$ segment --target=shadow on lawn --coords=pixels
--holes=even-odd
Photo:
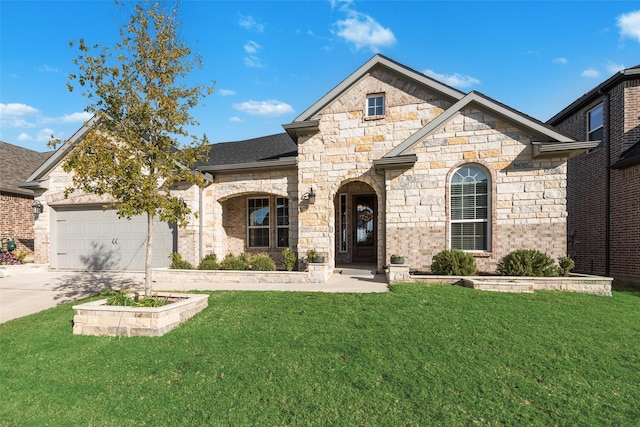
[[[131,273],[127,273],[103,271],[86,271],[88,272],[72,273],[61,277],[55,280],[52,288],[57,293],[55,298],[60,304],[98,294],[109,290],[134,289],[142,287],[143,279]]]

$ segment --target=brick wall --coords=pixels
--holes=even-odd
[[[0,238],[14,238],[17,245],[17,249],[23,251],[29,256],[33,256],[34,244],[34,217],[32,213],[33,198],[25,196],[4,192],[0,192]]]
[[[587,112],[602,101],[604,105],[604,142],[601,147],[571,159],[568,163],[567,184],[568,229],[576,232],[568,241],[569,252],[576,262],[576,271],[604,275],[606,271],[606,178],[607,165],[606,158],[607,143],[610,143],[610,165],[615,163],[624,151],[640,140],[640,79],[623,81],[609,90],[609,109],[605,95],[595,98],[558,124],[558,128],[580,140],[587,139]],[[610,234],[609,238],[610,252],[609,276],[623,280],[640,282],[640,235],[637,231],[640,227],[640,166],[634,166],[623,170],[611,170],[610,183]]]

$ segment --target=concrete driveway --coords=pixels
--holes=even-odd
[[[127,289],[143,287],[143,273],[99,272],[45,272],[0,278],[0,323],[16,318],[35,313],[66,302],[77,300],[108,289]]]

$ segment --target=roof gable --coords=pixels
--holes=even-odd
[[[464,93],[394,61],[378,53],[336,86],[319,100],[293,120],[292,124],[284,127],[313,120],[316,115],[328,105],[370,72],[374,67],[383,67],[404,77],[405,78],[440,94],[445,98],[454,102],[463,98]]]
[[[449,121],[458,113],[468,106],[475,106],[483,110],[491,112],[492,114],[527,130],[533,134],[538,136],[541,140],[546,139],[561,142],[574,142],[574,139],[543,123],[535,119],[494,100],[476,91],[472,91],[450,107],[437,117],[386,154],[385,158],[401,156],[409,149],[421,140]]]

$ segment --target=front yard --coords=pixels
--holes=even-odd
[[[383,294],[334,294],[282,292],[211,292],[208,308],[182,326],[162,337],[110,338],[72,335],[72,303],[0,325],[0,426],[39,425],[167,425],[473,425],[636,425],[640,417],[640,292],[613,292],[612,298],[570,293],[540,291],[533,294],[490,293],[453,286],[416,284],[402,284]]]

